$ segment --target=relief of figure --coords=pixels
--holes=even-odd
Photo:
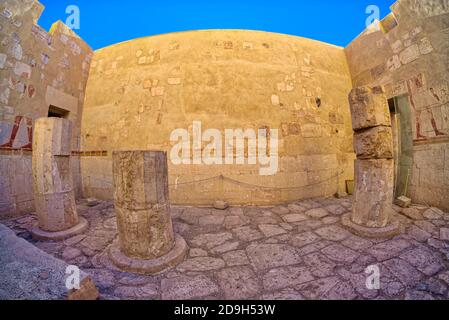
[[[442,101],[433,88],[431,88],[427,91],[425,87],[425,83],[424,74],[419,75],[406,81],[407,83],[407,89],[409,96],[409,101],[415,115],[416,127],[416,137],[418,140],[427,139],[428,137],[423,134],[421,129],[421,116],[423,112],[428,112],[430,118],[430,122],[434,131],[436,137],[447,135],[439,130],[432,111],[432,107],[442,104]]]
[[[26,117],[20,116],[16,116],[15,120],[9,139],[9,141],[1,145],[0,144],[0,148],[12,148],[21,127],[21,125],[26,125],[27,133],[27,142],[25,145],[18,147],[21,149],[31,149],[32,147],[33,123],[32,119]]]

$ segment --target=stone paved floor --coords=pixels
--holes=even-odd
[[[102,299],[323,299],[449,299],[449,215],[437,209],[420,206],[400,210],[397,216],[406,226],[406,233],[390,240],[364,239],[353,235],[344,229],[340,223],[340,216],[351,209],[351,198],[341,199],[328,198],[295,202],[287,206],[230,208],[224,211],[207,208],[173,207],[174,229],[186,239],[190,247],[188,258],[175,269],[156,276],[142,276],[123,272],[114,267],[107,256],[106,249],[117,235],[113,204],[109,202],[101,202],[90,208],[84,200],[78,204],[79,213],[90,221],[90,228],[86,234],[73,237],[62,243],[44,242],[33,242],[29,230],[36,221],[35,215],[31,215],[3,222],[19,235],[49,253],[81,268],[92,275],[100,290]],[[381,273],[381,290],[367,290],[365,268],[370,265],[378,265]]]

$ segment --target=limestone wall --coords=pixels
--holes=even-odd
[[[67,118],[73,121],[73,150],[79,150],[80,125],[85,86],[88,75],[92,51],[88,45],[62,23],[57,21],[48,33],[36,24],[44,7],[37,0],[1,0],[0,5],[0,200],[0,218],[9,215],[13,215],[34,210],[31,169],[31,150],[33,123],[36,118],[48,116],[49,106],[65,109]],[[81,190],[79,158],[72,162],[78,194]]]
[[[413,136],[412,164],[409,179],[409,195],[416,203],[425,203],[447,209],[449,208],[449,2],[445,0],[399,0],[392,7],[392,13],[381,22],[380,29],[370,28],[363,33],[345,49],[354,86],[384,84],[389,98],[406,95],[411,113],[412,132],[407,133]]]
[[[279,129],[279,171],[273,176],[259,176],[259,165],[173,165],[169,158],[169,173],[170,195],[172,202],[187,204],[210,204],[216,199],[223,199],[235,204],[265,204],[318,196],[332,195],[339,188],[344,189],[345,180],[353,180],[353,149],[348,97],[351,87],[351,80],[343,48],[297,37],[256,31],[221,31],[217,30],[177,33],[143,38],[114,45],[95,52],[86,91],[81,138],[82,149],[92,151],[91,157],[82,157],[81,167],[85,196],[112,198],[111,150],[163,150],[169,152],[174,143],[170,143],[170,133],[177,128],[192,129],[193,121],[201,121],[203,133],[206,129],[218,129],[224,135],[224,129],[257,129],[262,128]]]

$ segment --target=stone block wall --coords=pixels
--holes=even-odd
[[[352,130],[347,96],[351,88],[351,80],[343,48],[293,36],[251,31],[220,31],[216,30],[175,33],[138,39],[104,48],[95,52],[87,85],[81,137],[82,150],[108,151],[106,157],[82,157],[81,168],[85,196],[112,198],[111,150],[160,150],[169,152],[175,143],[170,142],[171,131],[179,128],[188,130],[192,134],[193,121],[200,121],[203,132],[209,129],[218,129],[224,137],[224,129],[252,129],[267,128],[279,130],[279,171],[271,176],[259,176],[260,165],[194,165],[175,165],[168,158],[170,196],[172,203],[195,204],[210,204],[219,198],[234,204],[269,204],[304,198],[333,195],[339,188],[345,190],[345,180],[352,180],[354,154],[352,142]]]
[[[66,110],[65,116],[73,122],[72,150],[79,150],[80,127],[85,88],[93,53],[90,47],[65,25],[61,22],[56,22],[48,32],[38,26],[37,22],[44,8],[37,0],[2,0],[0,4],[0,218],[34,210],[34,204],[32,191],[31,158],[32,137],[34,120],[41,117],[47,117],[50,106]],[[81,187],[79,159],[74,159],[72,166],[77,191],[81,192]]]
[[[392,7],[392,13],[380,23],[377,29],[373,26],[365,31],[345,49],[354,87],[366,85],[372,86],[385,85],[388,98],[407,96],[411,115],[413,142],[412,165],[409,178],[408,195],[416,202],[449,209],[449,38],[449,2],[445,0],[398,0]]]

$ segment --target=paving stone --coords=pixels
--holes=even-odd
[[[288,208],[287,208],[283,206],[277,206],[273,208],[272,207],[271,211],[276,214],[281,215],[285,215],[291,212],[290,211]]]
[[[431,251],[423,247],[415,248],[413,250],[409,250],[401,254],[399,257],[412,265],[425,274],[431,276],[443,270],[444,266],[443,261],[439,254]]]
[[[299,292],[307,298],[315,300],[317,299],[332,300],[350,300],[355,299],[357,295],[354,289],[349,282],[340,280],[336,277],[325,278],[316,280],[296,287]]]
[[[191,248],[189,251],[189,256],[192,257],[203,257],[208,255],[207,251],[204,250],[199,248]]]
[[[253,225],[270,224],[276,224],[281,221],[277,218],[270,216],[261,216],[257,217],[253,217],[252,216],[251,221]]]
[[[355,274],[351,273],[348,273],[348,274],[345,278],[351,285],[354,289],[363,299],[367,299],[371,300],[376,298],[379,294],[381,290],[373,289],[368,289],[367,284],[367,277],[368,275],[364,273],[359,273]]]
[[[207,215],[211,212],[209,210],[201,208],[194,208],[188,207],[190,208],[185,208],[181,215],[180,215],[179,219],[188,224],[193,225],[198,224],[199,218],[202,216]]]
[[[437,220],[442,218],[444,214],[442,211],[436,208],[429,208],[422,214],[426,219],[433,220]]]
[[[200,275],[196,276],[182,276],[174,278],[167,279],[163,279],[161,282],[162,300],[182,300],[199,299],[216,294],[218,293],[219,289],[217,285],[208,277],[204,275]]]
[[[237,267],[227,268],[216,273],[217,278],[220,286],[223,289],[226,299],[235,300],[249,299],[259,294],[262,288],[258,280],[256,275],[253,270],[249,267],[245,266],[241,266]]]
[[[224,219],[224,227],[227,229],[232,229],[234,228],[243,226],[249,223],[249,219],[245,217],[233,215],[231,216],[226,216]]]
[[[111,240],[107,238],[95,236],[87,236],[85,239],[80,242],[81,245],[91,250],[98,252],[103,250],[110,244]]]
[[[287,208],[288,208],[291,213],[303,213],[306,209],[303,207],[297,204],[289,204]]]
[[[404,299],[407,300],[417,301],[422,300],[436,300],[430,294],[420,291],[409,291],[407,292],[406,293]]]
[[[410,242],[402,239],[391,239],[393,240],[388,240],[384,242],[378,243],[366,251],[373,256],[379,261],[382,261],[390,259],[399,255],[399,253],[403,251],[411,246]]]
[[[416,289],[434,294],[440,295],[444,295],[444,294],[447,290],[447,285],[442,281],[437,279],[431,278],[422,282],[417,285]]]
[[[134,274],[126,274],[118,279],[117,283],[122,285],[129,286],[142,286],[149,283],[149,282],[153,282],[154,284],[154,277],[142,275]]]
[[[101,290],[110,288],[116,285],[116,283],[114,275],[110,270],[104,269],[84,269],[85,272],[92,276],[92,278],[97,287]]]
[[[322,205],[316,201],[312,200],[308,199],[310,200],[304,200],[300,202],[300,205],[305,208],[307,209],[311,209],[320,207]]]
[[[212,249],[211,248],[211,253],[214,254],[218,254],[227,252],[232,251],[238,248],[239,244],[239,242],[237,241],[232,241],[234,242],[229,241],[225,243]]]
[[[224,261],[221,259],[209,257],[198,257],[194,258],[191,258],[186,260],[180,264],[178,265],[177,270],[182,271],[180,272],[189,271],[195,271],[199,272],[204,271],[215,270],[223,268],[225,265]]]
[[[243,241],[253,241],[261,239],[264,237],[262,233],[248,226],[243,226],[245,227],[240,227],[232,230],[236,236],[238,238]]]
[[[248,246],[246,250],[249,258],[253,265],[257,270],[261,270],[270,269],[282,266],[286,266],[300,263],[302,259],[301,258],[297,251],[297,249],[288,245],[280,244],[253,244]]]
[[[327,240],[321,240],[307,245],[303,247],[298,249],[298,253],[302,256],[318,251],[328,246],[333,244],[334,243]]]
[[[421,229],[415,225],[413,225],[409,227],[407,234],[412,238],[416,240],[416,241],[423,242],[427,241],[432,235],[429,233]]]
[[[67,260],[71,260],[81,255],[83,253],[78,248],[66,247],[62,253],[62,258],[67,261]]]
[[[391,281],[385,286],[384,291],[387,296],[391,298],[395,298],[402,294],[406,288],[401,282],[395,281]]]
[[[449,285],[449,271],[443,271],[445,272],[441,272],[438,276],[438,280],[439,279],[443,281],[448,285]]]
[[[340,205],[329,205],[324,208],[326,211],[333,215],[335,215],[339,216],[349,211],[348,210],[348,209]]]
[[[299,293],[295,290],[291,288],[287,288],[287,289],[282,290],[271,293],[266,293],[261,296],[261,300],[269,300],[280,301],[278,300],[285,301],[297,301],[304,300],[304,297]]]
[[[339,244],[336,244],[329,246],[321,250],[322,253],[332,260],[338,262],[349,264],[353,262],[359,257],[359,253],[355,252],[355,251],[344,246]]]
[[[201,234],[195,237],[191,242],[194,246],[200,247],[204,247],[208,249],[210,249],[219,245],[220,245],[233,238],[232,234],[227,232],[223,232],[225,233],[205,234]]]
[[[321,278],[324,277],[329,277],[335,274],[334,270],[336,266],[336,264],[319,252],[315,252],[310,254],[303,257],[305,263],[314,276]]]
[[[308,220],[306,221],[295,223],[298,227],[298,232],[307,231],[312,229],[316,229],[322,227],[323,225],[322,221],[318,220]]]
[[[371,247],[373,244],[370,240],[362,238],[357,236],[351,235],[343,241],[342,242],[343,245],[347,247],[357,251],[361,250],[365,250]]]
[[[287,223],[281,223],[279,224],[284,230],[291,231],[295,228],[293,226]]]
[[[402,282],[405,286],[410,286],[416,283],[422,279],[422,274],[410,264],[406,261],[398,258],[394,258],[383,262],[383,266],[387,268],[392,274],[395,277]],[[381,273],[382,275],[382,268]]]
[[[222,225],[225,219],[225,217],[223,216],[211,215],[209,215],[205,216],[199,217],[198,224],[202,226],[209,225]]]
[[[284,229],[277,225],[266,224],[262,224],[258,226],[259,230],[266,236],[264,237],[271,237],[287,233]]]
[[[413,220],[423,220],[424,217],[423,216],[420,211],[415,207],[409,207],[411,208],[407,208],[401,209],[401,213]]]
[[[250,264],[250,262],[244,250],[238,250],[234,251],[228,252],[222,255],[223,258],[227,265],[228,266],[237,266]]]
[[[306,215],[312,218],[316,219],[320,219],[324,217],[329,215],[329,212],[322,208],[313,208],[315,209],[311,209],[305,212]]]
[[[294,246],[299,248],[315,242],[321,239],[320,238],[320,237],[314,233],[309,231],[310,232],[305,232],[295,235],[291,238],[290,243]]]
[[[269,270],[263,277],[263,285],[265,289],[269,291],[274,290],[283,289],[287,287],[294,286],[314,280],[313,276],[307,267],[287,266],[289,267],[285,267]]]
[[[449,228],[441,228],[440,231],[440,239],[444,241],[449,241]]]
[[[288,214],[283,216],[282,219],[286,222],[288,223],[299,222],[307,220],[308,218],[307,216],[301,213],[294,213],[292,214]]]
[[[106,229],[110,229],[115,230],[117,229],[117,222],[115,217],[113,218],[107,219],[103,224],[103,225]]]
[[[320,228],[314,231],[318,234],[318,235],[327,240],[334,241],[341,241],[347,238],[352,234],[348,232],[348,231],[338,226],[334,225],[330,226],[327,226]]]
[[[433,235],[438,235],[439,233],[439,231],[437,227],[430,222],[428,221],[415,221],[415,225],[422,229],[423,230]]]
[[[325,224],[328,225],[330,224],[334,224],[338,222],[339,220],[340,222],[340,218],[338,217],[330,216],[326,216],[328,217],[324,217],[321,221]]]

